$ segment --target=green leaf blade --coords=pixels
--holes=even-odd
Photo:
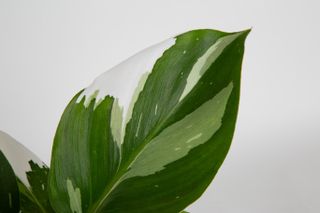
[[[20,205],[19,192],[17,183],[14,172],[13,171],[8,161],[0,149],[0,184],[1,188],[0,193],[0,212],[16,213],[20,211]]]
[[[124,156],[122,163],[126,162],[130,156],[135,155],[135,151],[140,147],[145,140],[167,117],[177,106],[182,93],[186,84],[187,77],[193,66],[201,55],[225,33],[219,32],[215,32],[208,30],[198,30],[180,35],[176,38],[174,46],[164,52],[162,56],[158,59],[153,68],[152,72],[149,76],[139,97],[134,107],[132,119],[129,122],[126,129],[126,133],[122,151]]]
[[[191,113],[162,131],[162,132],[148,143],[131,164],[128,171],[123,177],[122,180],[132,177],[139,176],[145,176],[154,174],[164,169],[168,164],[186,156],[191,149],[208,141],[212,136],[221,126],[221,122],[228,100],[233,88],[232,81],[228,86],[220,91],[215,97],[201,105],[201,106]]]
[[[81,205],[83,212],[108,212],[113,213],[128,212],[132,213],[157,212],[180,212],[201,195],[212,180],[220,167],[229,149],[233,135],[237,114],[240,89],[240,73],[245,41],[248,31],[236,33],[227,33],[211,30],[196,30],[178,36],[172,41],[161,43],[138,54],[112,69],[98,79],[88,88],[81,92],[71,101],[63,115],[56,133],[50,175],[50,199],[57,211],[72,212],[81,212],[75,206]],[[152,55],[153,65],[151,71],[146,70],[145,59],[148,55]],[[99,107],[106,112],[101,114],[94,114]],[[103,105],[106,96],[110,99],[110,104]],[[125,74],[129,76],[126,82],[120,82]],[[71,180],[68,196],[67,180]],[[136,68],[140,73],[134,75]],[[74,194],[72,203],[70,194]],[[101,135],[104,130],[108,133]],[[63,196],[57,198],[58,193]],[[99,169],[104,171],[99,174]],[[98,174],[98,178],[93,175]]]
[[[78,94],[70,103],[66,110],[58,128],[53,149],[53,153],[59,149],[59,157],[53,154],[51,167],[50,186],[51,186],[49,194],[52,202],[57,212],[72,212],[72,206],[77,205],[73,202],[81,203],[84,213],[92,203],[102,192],[117,170],[119,161],[119,149],[111,134],[110,121],[110,115],[114,99],[108,96],[95,108],[94,103],[95,98],[93,97],[92,101],[88,106],[84,106],[84,99],[79,103],[77,103]],[[75,189],[78,189],[81,195],[75,197],[70,195],[67,185],[68,181]]]

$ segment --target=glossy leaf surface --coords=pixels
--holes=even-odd
[[[137,54],[98,77],[91,86],[80,92],[71,100],[64,113],[59,124],[54,141],[49,182],[50,186],[50,200],[56,212],[105,212],[109,213],[180,212],[202,194],[214,177],[222,163],[230,147],[236,121],[239,99],[241,66],[244,49],[244,41],[249,31],[234,33],[228,33],[212,30],[195,30],[180,35],[151,47]]]

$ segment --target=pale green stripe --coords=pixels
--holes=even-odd
[[[70,179],[67,179],[67,187],[69,198],[70,208],[73,213],[82,213],[81,199],[81,195],[80,190],[79,188],[74,189],[72,182]]]
[[[179,101],[181,101],[194,87],[200,79],[202,76],[221,54],[225,48],[235,40],[242,33],[236,33],[231,35],[230,35],[220,38],[202,55],[197,61],[192,68],[188,76],[186,85],[181,96],[180,97]],[[215,82],[211,82],[211,84],[213,83]]]
[[[222,90],[213,98],[206,102],[193,112],[188,115],[181,120],[162,131],[158,136],[148,143],[140,154],[132,163],[129,170],[122,179],[123,180],[131,177],[140,176],[145,176],[153,174],[164,169],[166,165],[175,161],[187,155],[190,150],[208,141],[216,131],[220,128],[222,120],[229,97],[233,88],[233,84],[231,82],[227,87]]]
[[[12,194],[10,193],[8,193],[9,205],[10,208],[14,207],[12,205]]]
[[[114,139],[117,143],[120,148],[121,144],[121,143],[123,139],[123,123],[123,107],[120,106],[119,103],[118,99],[116,98],[113,103],[111,113],[111,117],[110,126],[112,135]]]

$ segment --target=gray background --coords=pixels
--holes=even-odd
[[[188,209],[194,213],[230,212],[257,213],[293,213],[320,212],[320,144],[320,93],[319,79],[320,45],[320,9],[318,1],[243,0],[205,1],[169,0],[119,1],[92,1],[0,0],[0,129],[7,132],[34,152],[46,162],[49,162],[52,141],[57,124],[65,106],[74,94],[91,83],[96,76],[138,51],[150,45],[177,34],[195,28],[213,28],[228,31],[235,31],[252,27],[252,31],[247,40],[245,57],[243,66],[242,93],[237,127],[231,151],[215,180],[201,198]]]

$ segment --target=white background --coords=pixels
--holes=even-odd
[[[49,163],[52,141],[57,124],[65,106],[74,94],[91,83],[95,77],[143,48],[188,30],[199,28],[212,28],[228,31],[236,31],[252,27],[252,31],[247,40],[243,69],[241,101],[237,127],[230,153],[214,181],[203,196],[188,209],[193,213],[232,213],[297,213],[320,212],[320,95],[319,74],[320,52],[320,7],[318,1],[243,0],[203,1],[172,0],[116,1],[92,1],[0,0],[0,129],[10,134],[45,161]]]

